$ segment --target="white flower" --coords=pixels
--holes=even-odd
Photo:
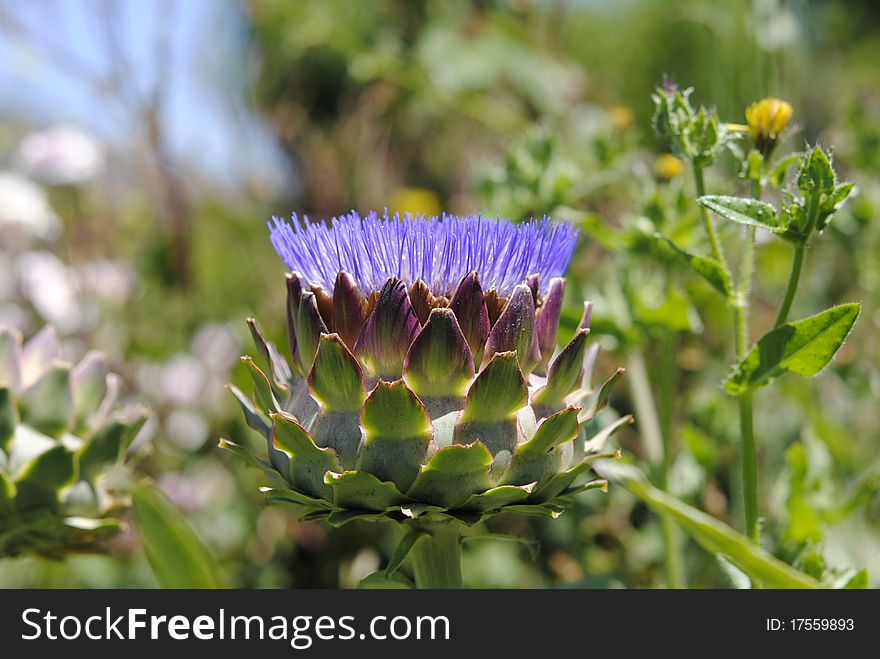
[[[75,273],[53,254],[45,251],[35,251],[22,254],[17,263],[17,272],[21,291],[42,318],[54,324],[63,332],[73,332],[81,328],[85,317],[84,308],[80,300],[78,284]]]
[[[41,239],[54,239],[61,233],[61,222],[52,209],[44,190],[32,181],[18,174],[7,172],[0,172],[0,235],[8,230],[16,231]]]
[[[74,128],[62,126],[58,126],[30,134],[20,144],[14,159],[21,169],[37,180],[50,185],[82,183],[95,177],[104,169],[105,157],[102,147],[90,136]]]

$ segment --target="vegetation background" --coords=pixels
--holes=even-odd
[[[91,346],[107,351],[131,398],[149,403],[155,415],[136,444],[138,465],[187,516],[224,570],[227,584],[243,587],[350,587],[386,561],[395,540],[382,527],[360,523],[336,530],[297,520],[294,510],[261,507],[256,475],[215,450],[218,437],[253,441],[223,384],[247,382],[236,356],[249,342],[243,318],[255,314],[271,338],[285,346],[283,266],[269,245],[266,220],[295,211],[320,219],[351,210],[482,212],[517,218],[548,214],[578,222],[582,238],[570,271],[566,342],[577,320],[580,299],[596,300],[593,339],[602,343],[601,372],[623,362],[631,371],[610,402],[616,414],[635,411],[640,383],[672,393],[658,403],[662,423],[673,429],[676,448],[670,490],[691,504],[741,529],[736,409],[718,386],[732,362],[728,313],[699,280],[683,275],[676,287],[664,285],[667,268],[650,236],[659,227],[686,243],[697,212],[691,179],[664,155],[670,146],[653,135],[651,91],[665,76],[695,89],[693,100],[716,108],[722,120],[743,124],[746,105],[769,94],[788,100],[796,110],[786,146],[794,150],[814,141],[834,148],[836,169],[860,189],[813,248],[793,316],[803,316],[841,301],[862,301],[863,315],[836,361],[817,380],[782,380],[759,399],[756,414],[767,549],[791,564],[821,556],[830,569],[867,568],[871,587],[880,584],[880,414],[880,260],[880,67],[880,6],[868,0],[639,0],[321,1],[1,1],[0,6],[0,321],[31,333],[46,321],[56,324],[72,358]],[[469,543],[464,557],[465,582],[474,587],[655,587],[667,584],[659,519],[620,487],[589,496],[556,521],[501,519],[494,529],[538,539],[543,549],[536,561],[515,543]],[[156,585],[135,532],[115,537],[110,554],[54,561],[32,558],[0,560],[0,587],[139,587]],[[757,337],[771,325],[789,268],[789,246],[767,242],[759,247],[752,326]],[[740,584],[736,572],[686,539],[682,542],[690,588]],[[618,438],[626,453],[649,473],[655,460],[639,420]],[[723,158],[707,177],[709,191],[732,194],[749,190]]]

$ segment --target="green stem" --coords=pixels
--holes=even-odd
[[[698,203],[702,220],[709,239],[714,258],[720,263],[725,270],[729,270],[724,256],[716,230],[706,207]],[[705,195],[705,186],[703,168],[695,163],[693,165],[693,173],[696,191],[698,199]]]
[[[411,561],[416,585],[420,589],[463,589],[461,570],[461,538],[458,524],[451,522],[434,525],[426,530],[428,534],[417,541],[411,550],[409,557]]]
[[[657,411],[654,401],[643,355],[639,350],[633,350],[627,354],[627,380],[629,384],[639,430],[645,448],[647,460],[652,466],[656,467],[662,463],[663,455],[663,438]]]
[[[804,259],[806,248],[804,244],[799,242],[795,247],[791,269],[783,301],[774,324],[774,328],[778,328],[786,322],[798,287]]]
[[[665,331],[660,346],[661,351],[658,378],[660,411],[659,418],[663,448],[663,452],[659,482],[661,488],[668,493],[670,471],[674,456],[673,435],[674,418],[673,414],[675,393],[675,371],[676,336],[672,331]],[[667,588],[685,588],[686,583],[680,531],[671,519],[661,518],[661,525],[664,547],[664,560],[667,584]]]
[[[787,321],[790,310],[797,291],[806,251],[809,245],[809,240],[817,222],[819,210],[819,193],[814,193],[810,198],[808,204],[808,221],[802,237],[795,246],[792,265],[783,301],[774,324],[774,329],[779,327]]]
[[[758,499],[757,453],[754,435],[753,404],[752,394],[748,392],[738,398],[740,423],[742,484],[746,533],[753,542],[760,545]],[[749,336],[748,318],[749,320],[751,279],[754,266],[755,226],[747,226],[746,231],[734,305],[736,355],[738,360],[743,359],[748,352]],[[760,199],[762,195],[761,182],[753,181],[752,194],[754,198]]]
[[[670,463],[670,433],[664,433],[660,415],[655,404],[643,354],[636,349],[627,354],[627,374],[640,433],[645,447],[647,460],[658,473],[658,480],[662,489],[666,490],[668,486],[668,475]],[[684,571],[681,553],[680,532],[674,524],[661,517],[661,529],[664,546],[664,562],[668,588],[684,588]],[[662,396],[665,392],[665,383],[661,383]]]

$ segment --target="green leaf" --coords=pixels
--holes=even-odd
[[[19,403],[19,409],[22,419],[30,426],[51,437],[58,438],[69,428],[73,415],[73,401],[70,384],[70,367],[56,362],[35,383],[22,393]]]
[[[698,198],[699,203],[725,219],[742,224],[754,226],[770,230],[776,233],[784,232],[785,227],[781,226],[779,217],[775,208],[768,203],[749,198],[719,195],[709,195]]]
[[[768,588],[801,589],[821,588],[821,584],[769,554],[744,536],[713,517],[652,486],[638,469],[630,465],[622,465],[605,462],[595,468],[612,482],[620,484],[651,508],[655,513],[676,523],[707,551],[714,554],[721,554],[753,580]]]
[[[801,154],[796,153],[790,155],[776,163],[768,176],[768,181],[772,187],[777,188],[784,182],[786,174],[789,168],[794,164],[802,157]]]
[[[531,401],[533,406],[554,407],[561,408],[565,397],[572,393],[580,384],[583,371],[583,364],[587,340],[590,330],[586,328],[579,328],[572,339],[559,354],[549,367],[546,385],[533,394]]]
[[[463,397],[475,373],[471,351],[454,314],[450,309],[436,308],[431,310],[428,320],[411,345],[404,361],[404,376],[408,385],[420,398],[431,397]]]
[[[225,587],[219,564],[185,518],[154,486],[140,485],[133,490],[132,497],[134,521],[144,547],[145,553],[160,586],[164,588],[189,588],[212,589]]]
[[[798,174],[797,184],[800,190],[806,194],[814,192],[828,194],[835,188],[836,177],[828,157],[819,145],[816,145],[812,151],[806,157]]]
[[[497,533],[485,533],[477,535],[467,535],[462,537],[462,542],[467,543],[477,541],[498,541],[521,544],[527,548],[532,561],[536,561],[540,551],[540,541],[525,536],[501,534]]]
[[[279,409],[279,407],[272,392],[271,386],[266,376],[254,362],[252,358],[248,356],[242,356],[241,360],[248,370],[254,385],[254,399],[260,410],[267,415]]]
[[[403,563],[413,547],[419,540],[425,537],[430,537],[430,534],[423,531],[416,531],[405,534],[396,547],[385,569],[385,576],[391,578]]]
[[[681,249],[669,239],[658,233],[654,236],[665,242],[683,262],[690,266],[692,270],[701,276],[714,288],[726,296],[730,297],[732,288],[729,274],[721,263],[713,259],[693,254]]]
[[[357,468],[371,473],[383,481],[391,481],[402,491],[406,491],[418,474],[425,459],[433,431],[431,421],[419,399],[408,389],[402,379],[391,383],[379,381],[365,403],[361,416],[361,423],[364,433],[364,440]]]
[[[469,445],[452,445],[439,449],[421,469],[410,488],[405,494],[413,499],[446,508],[455,508],[463,504],[470,496],[491,488],[493,484],[490,478],[489,470],[493,460],[487,448],[480,441]]]
[[[321,334],[313,365],[308,377],[309,391],[324,409],[342,412],[355,412],[360,410],[366,398],[364,379],[360,365],[337,334]]]
[[[460,422],[467,423],[479,421],[486,422],[493,422],[512,417],[515,412],[525,405],[528,399],[527,385],[518,364],[515,351],[494,354],[488,364],[475,379],[468,392],[465,408]]]
[[[54,509],[58,499],[59,490],[76,482],[77,471],[74,453],[64,446],[59,444],[38,455],[21,470],[16,479],[16,506],[19,510],[46,506]]]
[[[11,392],[9,388],[5,387],[0,387],[0,449],[8,454],[8,445],[14,433],[16,425],[16,410],[11,397]]]
[[[411,589],[415,588],[413,583],[400,573],[396,573],[391,576],[386,575],[384,571],[381,571],[372,573],[360,581],[357,586],[358,589]]]
[[[105,426],[96,431],[79,452],[79,463],[81,473],[87,477],[91,477],[94,471],[113,463],[122,457],[133,439],[147,421],[148,417],[146,413],[142,413],[131,421],[119,418],[114,418]]]
[[[392,482],[382,482],[372,474],[362,471],[347,471],[339,475],[329,471],[325,476],[325,482],[329,484],[333,493],[333,503],[340,508],[367,510],[381,512],[408,501],[407,497],[403,496]]]
[[[577,408],[570,407],[543,420],[531,439],[516,448],[508,468],[502,477],[500,485],[523,485],[537,481],[540,485],[559,470],[562,457],[560,447],[576,437],[579,429]]]
[[[290,454],[289,479],[297,489],[313,496],[331,500],[333,495],[332,488],[324,481],[325,474],[329,471],[339,473],[343,471],[334,449],[317,447],[308,433],[290,415],[283,413],[271,414],[274,422],[276,445]]]
[[[740,363],[736,365],[724,384],[725,391],[732,395],[738,395],[765,385],[772,379],[787,372],[791,372],[806,377],[813,377],[829,363],[848,335],[860,312],[861,307],[857,302],[837,306],[805,319],[783,325],[763,336]]]
[[[504,485],[489,489],[482,493],[473,495],[460,507],[464,510],[482,512],[499,509],[505,506],[522,503],[528,498],[533,489],[535,484],[531,483],[523,486]]]

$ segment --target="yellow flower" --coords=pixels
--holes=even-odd
[[[684,170],[684,162],[671,154],[666,153],[658,156],[654,163],[654,172],[658,179],[664,181],[668,181],[682,174]]]
[[[388,210],[392,213],[398,212],[402,214],[407,212],[414,215],[423,214],[429,216],[437,215],[440,211],[440,203],[436,194],[429,190],[421,188],[409,187],[404,187],[394,190],[388,203]]]
[[[615,129],[620,131],[624,130],[633,124],[635,118],[633,112],[629,107],[621,105],[614,105],[606,111],[611,124]]]
[[[756,102],[750,105],[745,112],[749,133],[757,149],[766,156],[773,150],[781,134],[787,126],[793,114],[793,107],[785,101],[780,99],[769,97]]]

